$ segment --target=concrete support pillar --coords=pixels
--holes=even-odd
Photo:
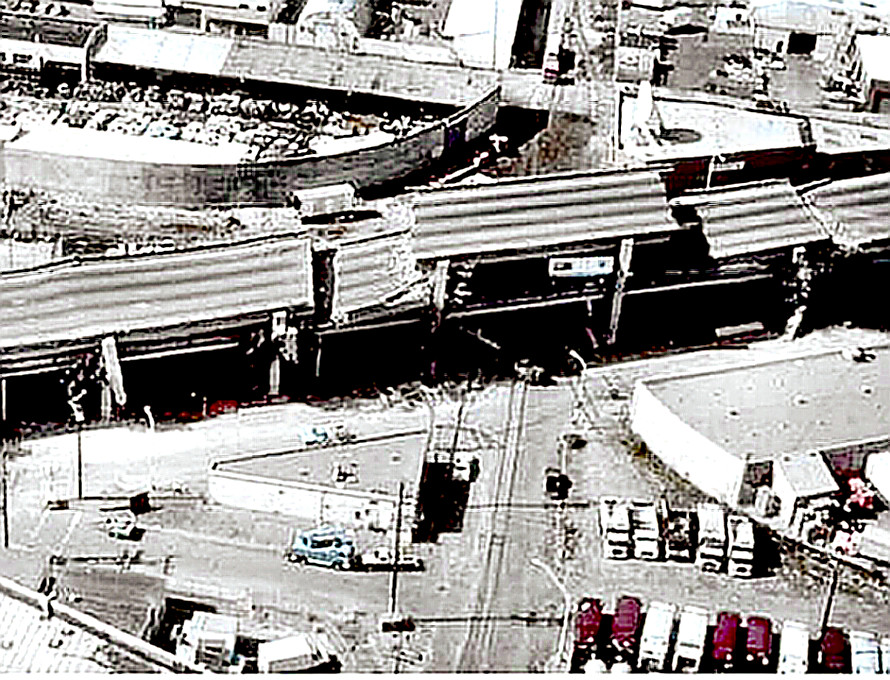
[[[278,397],[280,393],[281,373],[281,360],[280,356],[276,354],[272,359],[270,366],[269,377],[269,391],[268,396],[273,397]]]
[[[208,24],[206,13],[204,10],[201,10],[199,20],[199,30],[202,32],[207,32],[207,22]]]
[[[618,262],[619,267],[618,270],[615,290],[613,298],[607,344],[612,345],[616,342],[618,326],[625,289],[627,279],[630,275],[630,269],[634,243],[633,238],[626,238],[621,241]]]
[[[114,401],[111,387],[109,383],[103,381],[100,383],[101,387],[100,399],[101,415],[102,422],[107,422],[111,421],[113,414],[113,407]]]

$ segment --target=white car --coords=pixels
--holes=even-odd
[[[849,636],[852,674],[878,674],[881,668],[879,643],[877,635],[873,633],[857,631],[850,631]]]
[[[803,674],[807,672],[808,666],[810,635],[808,630],[804,624],[794,621],[785,621],[782,626],[777,673],[782,674]]]

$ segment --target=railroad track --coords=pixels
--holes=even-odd
[[[481,581],[468,631],[462,647],[457,671],[481,671],[490,657],[497,621],[489,615],[497,593],[507,551],[510,520],[510,502],[518,468],[518,455],[521,438],[525,423],[528,383],[514,383],[511,389],[508,402],[505,432],[496,475],[493,507],[488,519],[485,535],[485,554]]]

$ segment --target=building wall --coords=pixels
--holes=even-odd
[[[396,499],[389,495],[336,488],[324,485],[287,481],[214,469],[209,472],[209,492],[212,499],[221,504],[250,510],[284,515],[319,523],[330,523],[352,527],[365,527],[373,525],[384,527],[391,526],[395,516]],[[413,511],[408,506],[413,504],[410,500],[403,511],[405,517],[410,517]]]
[[[778,517],[778,521],[781,522],[781,527],[789,527],[793,518],[798,497],[785,476],[783,465],[774,465],[772,490],[781,503]]]
[[[207,204],[223,204],[280,203],[297,190],[332,184],[348,182],[358,189],[402,176],[439,158],[452,144],[470,141],[483,134],[494,125],[499,101],[499,89],[495,89],[443,121],[387,144],[338,155],[309,157],[289,162],[216,166],[174,165],[65,156],[4,148],[2,152],[2,172],[8,185],[62,192],[76,192],[93,199],[136,203],[197,206]]]
[[[744,471],[744,461],[732,455],[689,426],[657,399],[643,381],[635,385],[632,407],[631,427],[634,433],[641,437],[651,451],[676,472],[708,494],[729,505],[736,505]]]

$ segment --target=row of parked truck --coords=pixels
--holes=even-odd
[[[685,672],[772,671],[791,674],[814,672],[843,673],[890,673],[890,638],[879,639],[874,633],[845,631],[830,626],[816,642],[805,625],[794,621],[784,621],[779,634],[768,617],[756,615],[744,619],[738,612],[719,612],[712,627],[709,611],[695,606],[686,606],[678,611],[677,605],[653,601],[644,612],[640,599],[625,596],[618,599],[610,626],[606,625],[601,600],[586,597],[580,601],[576,615],[575,658],[586,672],[621,671],[639,670],[645,672]]]
[[[695,562],[705,571],[720,572],[726,569],[730,575],[743,578],[752,577],[754,570],[755,542],[754,525],[749,518],[735,514],[728,515],[721,506],[713,503],[700,503],[695,510],[668,508],[666,502],[637,499],[623,499],[609,496],[600,499],[599,515],[605,555],[608,559],[623,560],[633,558],[654,561],[665,559],[678,561]]]

